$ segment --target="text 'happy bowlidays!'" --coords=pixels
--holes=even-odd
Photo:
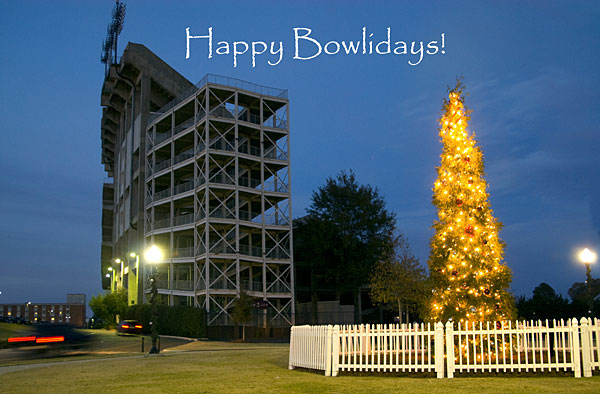
[[[293,41],[292,60],[309,61],[321,56],[346,55],[373,55],[378,56],[385,55],[408,56],[407,63],[411,66],[417,66],[422,62],[425,56],[441,55],[445,54],[445,33],[441,33],[436,39],[427,42],[394,40],[391,27],[387,27],[384,34],[379,37],[374,33],[368,31],[367,27],[362,27],[362,31],[350,40],[324,40],[313,33],[312,29],[305,27],[294,27],[293,32]],[[190,31],[190,27],[186,28],[186,59],[190,59],[193,45],[195,54],[199,45],[201,50],[208,54],[208,59],[212,59],[218,56],[231,56],[235,68],[240,62],[245,61],[253,68],[260,62],[273,66],[279,65],[284,58],[284,41],[233,41],[219,40],[211,25],[205,35],[193,35]],[[197,45],[193,40],[200,41]]]

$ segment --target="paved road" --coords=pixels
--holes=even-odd
[[[62,360],[65,358],[86,355],[98,356],[103,355],[126,355],[126,354],[143,356],[141,349],[142,337],[136,336],[117,337],[113,334],[101,333],[97,335],[92,335],[92,341],[88,344],[80,346],[54,346],[50,345],[15,349],[0,349],[0,364],[9,364],[32,361],[33,360],[46,360],[51,361],[58,358]],[[161,350],[182,345],[190,342],[189,339],[173,337],[161,337],[160,342],[160,346]],[[144,352],[148,353],[151,346],[151,341],[150,337],[144,337]]]

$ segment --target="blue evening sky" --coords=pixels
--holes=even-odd
[[[353,169],[360,182],[378,186],[417,256],[426,264],[432,222],[437,214],[430,200],[441,148],[436,128],[447,86],[462,73],[469,92],[467,104],[473,111],[470,126],[483,150],[493,214],[505,225],[500,235],[506,242],[505,261],[513,270],[513,291],[527,296],[543,280],[565,295],[572,282],[584,280],[584,268],[574,255],[583,246],[600,249],[600,138],[600,50],[600,4],[595,1],[485,1],[404,2],[310,1],[179,2],[128,0],[126,22],[119,43],[119,53],[128,41],[144,44],[194,84],[208,72],[290,90],[293,217],[303,216],[313,191],[341,169]],[[0,190],[0,302],[63,301],[67,292],[84,292],[90,296],[100,291],[101,191],[104,174],[100,159],[100,92],[104,75],[99,53],[114,2],[108,1],[3,1],[0,5],[0,33],[3,41],[0,56],[0,171],[3,180]],[[445,54],[426,55],[417,67],[407,64],[419,58],[409,55],[323,55],[308,61],[294,60],[293,27],[308,27],[318,41],[360,41],[364,25],[375,44],[386,38],[386,28],[391,27],[391,41],[433,41],[445,35]],[[211,25],[216,41],[283,41],[284,58],[277,66],[266,65],[273,56],[259,55],[254,69],[249,54],[241,55],[234,69],[232,56],[221,55],[208,60],[207,40],[192,40],[190,59],[185,60],[187,26],[193,35],[205,35]],[[299,55],[311,55],[312,45],[304,45]]]

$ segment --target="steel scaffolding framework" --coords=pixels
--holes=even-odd
[[[155,269],[159,293],[169,297],[169,304],[186,304],[204,308],[207,312],[209,325],[233,325],[229,311],[235,298],[243,291],[254,298],[266,301],[267,308],[254,317],[254,325],[265,327],[289,326],[294,324],[294,294],[290,167],[289,104],[286,91],[263,87],[238,80],[207,75],[186,98],[180,97],[153,115],[146,131],[146,188],[144,225],[146,246],[156,244],[166,252],[165,261],[155,268],[144,264],[144,292],[148,295],[150,270]]]

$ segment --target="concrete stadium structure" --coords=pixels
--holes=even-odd
[[[149,300],[150,274],[155,275],[160,301],[173,305],[192,305],[206,310],[209,327],[233,325],[230,314],[233,301],[242,291],[253,297],[261,308],[255,310],[253,325],[260,327],[287,327],[293,324],[294,308],[290,171],[289,104],[286,90],[270,88],[230,78],[208,75],[195,86],[142,45],[129,43],[118,63],[108,68],[102,91],[102,161],[108,174],[103,190],[103,218],[102,267],[103,286],[114,290],[120,287],[127,290],[129,305]],[[150,264],[144,260],[144,249],[156,244],[163,250],[164,260],[157,264]]]

